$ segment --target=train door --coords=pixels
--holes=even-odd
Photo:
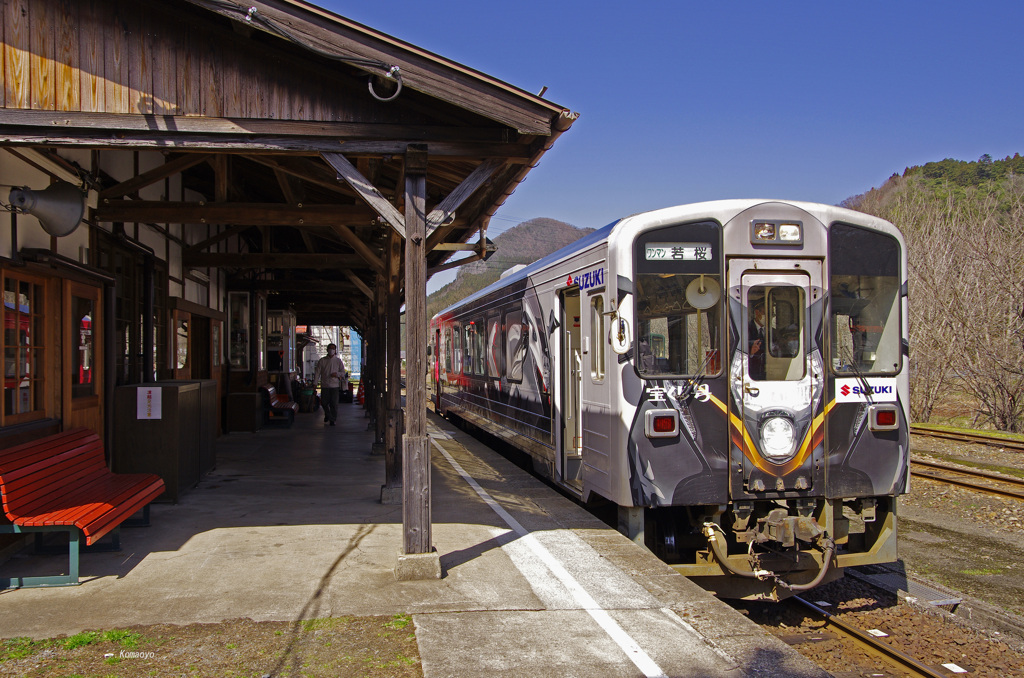
[[[581,323],[580,290],[576,287],[564,291],[561,296],[562,317],[561,322],[562,337],[560,362],[561,366],[560,410],[562,421],[562,481],[577,488],[582,488],[582,383],[583,361],[581,343]]]
[[[742,486],[737,486],[738,477],[731,480],[733,497],[809,489],[823,480],[821,463],[815,463],[814,457],[820,454],[821,425],[815,425],[815,417],[819,412],[824,375],[822,367],[820,313],[822,267],[820,260],[772,261],[772,270],[764,270],[765,261],[731,260],[729,275],[733,320],[739,340],[731,373],[735,427],[734,464],[742,467]]]

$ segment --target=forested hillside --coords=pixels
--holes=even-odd
[[[907,242],[909,265],[911,393],[911,415],[914,422],[927,422],[952,394],[967,394],[958,404],[971,403],[973,423],[1016,432],[1024,431],[1024,159],[1017,154],[999,161],[983,155],[976,163],[950,159],[909,168],[901,175],[893,175],[883,186],[847,200],[842,205],[886,218],[901,229]]]
[[[564,222],[547,218],[537,218],[521,223],[493,239],[498,250],[486,261],[478,261],[459,268],[456,280],[428,296],[427,303],[428,318],[437,312],[496,281],[504,271],[517,264],[529,264],[591,233],[595,229],[580,229]]]

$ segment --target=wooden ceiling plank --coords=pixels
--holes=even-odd
[[[205,162],[214,156],[210,154],[186,154],[168,161],[161,165],[100,192],[99,199],[119,198],[137,191],[142,188],[179,173],[198,164]]]
[[[405,235],[404,217],[391,203],[387,201],[377,188],[365,178],[347,158],[340,153],[322,153],[321,155],[328,164],[338,172],[339,177],[343,179],[404,239]]]

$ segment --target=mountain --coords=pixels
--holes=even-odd
[[[1024,174],[1024,158],[1018,153],[1001,160],[994,160],[987,154],[981,156],[978,161],[964,161],[950,158],[906,168],[902,175],[895,173],[880,187],[844,200],[840,206],[874,214],[885,212],[898,195],[902,195],[911,189],[943,198],[962,199],[979,191],[987,193],[1000,192],[1002,184],[1009,180],[1019,180]]]
[[[436,291],[427,297],[427,316],[431,317],[444,308],[476,292],[497,280],[503,272],[518,264],[529,264],[591,233],[594,229],[581,229],[564,222],[548,218],[534,218],[509,229],[493,239],[498,250],[486,261],[477,261],[460,267],[455,281]]]

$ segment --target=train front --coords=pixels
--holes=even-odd
[[[634,333],[626,357],[634,368],[623,372],[623,394],[640,393],[632,405],[625,461],[632,511],[643,511],[646,544],[682,572],[725,597],[780,599],[840,576],[843,567],[896,560],[896,497],[907,490],[909,464],[906,341],[906,262],[902,238],[892,225],[869,216],[833,207],[778,202],[718,203],[705,214],[680,215],[678,224],[661,212],[652,223],[634,222],[629,276],[620,276],[619,315],[612,321],[612,344],[625,350],[624,333]]]

